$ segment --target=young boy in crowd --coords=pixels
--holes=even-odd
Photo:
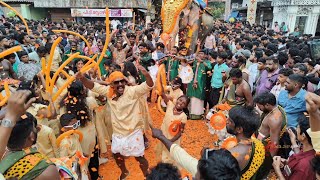
[[[29,58],[27,52],[23,51],[21,53],[20,51],[18,55],[21,61],[18,66],[18,72],[17,74],[19,79],[23,81],[29,81],[33,80],[34,76],[36,76],[41,70],[41,69],[40,65],[37,64],[32,61],[29,61]]]

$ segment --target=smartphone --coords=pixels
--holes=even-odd
[[[292,173],[290,167],[287,165],[285,165],[284,168],[284,172],[287,177],[289,177],[291,174]]]
[[[214,153],[215,149],[206,149],[205,152],[205,159],[209,159],[213,154],[213,151]]]

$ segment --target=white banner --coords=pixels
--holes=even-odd
[[[71,16],[74,17],[105,17],[105,9],[73,9],[72,7],[71,12]],[[109,17],[133,17],[133,10],[131,9],[109,9]]]
[[[255,22],[256,18],[257,4],[257,0],[249,0],[249,3],[247,11],[247,20],[252,26]]]

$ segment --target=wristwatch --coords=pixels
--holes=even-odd
[[[3,127],[9,128],[13,128],[15,126],[15,122],[14,122],[9,119],[2,119],[4,120],[0,120],[0,125]]]

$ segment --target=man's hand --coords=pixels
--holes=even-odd
[[[85,78],[83,74],[84,73],[79,72],[77,73],[76,74],[76,79],[81,80],[84,78]]]
[[[291,143],[296,145],[296,136],[293,131],[289,128],[288,127],[287,131],[289,135]]]
[[[317,95],[313,93],[309,93],[311,92],[307,93],[306,98],[306,106],[307,110],[310,114],[313,113],[320,113],[319,111],[320,105],[320,97]]]
[[[273,159],[273,163],[272,164],[274,168],[276,171],[279,170],[280,170],[281,162],[281,157],[279,156],[274,156]]]
[[[140,64],[136,64],[137,69],[140,71],[142,71],[140,72],[144,75],[148,74],[147,70]]]
[[[36,97],[32,98],[27,102],[26,101],[28,97],[31,93],[30,91],[23,90],[19,90],[12,94],[8,100],[8,103],[5,117],[8,118],[13,121],[18,121],[22,115],[26,113],[26,110],[30,107],[32,103],[36,101]]]
[[[155,138],[159,139],[160,137],[164,136],[162,131],[160,129],[154,128],[150,123],[149,125],[152,131],[152,137]]]

